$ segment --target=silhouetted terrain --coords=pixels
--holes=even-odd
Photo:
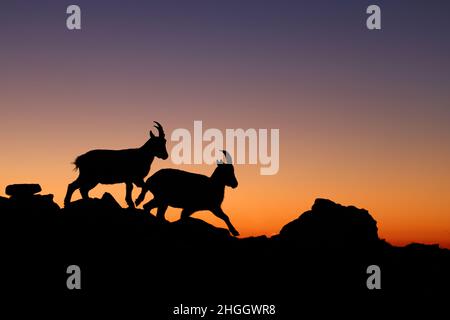
[[[217,228],[203,221],[191,218],[171,223],[161,223],[154,216],[137,209],[123,209],[108,192],[100,199],[88,199],[75,201],[62,210],[54,203],[52,195],[37,195],[41,187],[31,186],[9,190],[10,198],[0,197],[1,231],[4,248],[2,262],[4,280],[0,290],[10,299],[24,299],[24,294],[48,301],[64,300],[69,304],[75,301],[77,305],[107,299],[110,304],[132,302],[150,314],[163,314],[162,320],[176,304],[210,305],[235,303],[240,304],[276,304],[279,308],[279,318],[290,319],[315,305],[329,306],[332,301],[344,301],[343,308],[362,303],[368,307],[400,307],[398,300],[409,301],[409,311],[415,308],[415,301],[437,301],[448,296],[449,289],[450,251],[436,246],[413,244],[403,247],[396,247],[378,238],[376,222],[366,210],[342,206],[325,199],[317,199],[311,209],[283,227],[279,234],[270,238],[265,236],[239,239],[231,236],[227,229]],[[72,264],[80,265],[82,272],[82,289],[71,291],[66,288],[66,267]],[[381,267],[381,290],[368,290],[366,284],[367,277],[366,267],[375,264]]]

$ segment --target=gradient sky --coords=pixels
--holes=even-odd
[[[140,146],[145,142],[153,120],[161,121],[168,134],[175,128],[192,128],[194,120],[202,120],[205,128],[280,128],[280,172],[274,176],[259,176],[259,166],[236,165],[239,188],[227,191],[223,207],[243,236],[278,233],[282,226],[310,208],[315,198],[329,198],[339,203],[366,208],[378,222],[380,236],[397,245],[412,242],[437,243],[450,248],[450,53],[449,1],[84,1],[31,1],[3,0],[0,5],[0,138],[2,149],[0,160],[0,194],[9,183],[36,182],[42,185],[44,193],[52,193],[61,205],[67,184],[76,178],[72,163],[76,156],[94,148],[116,149]],[[382,8],[382,31],[368,31],[365,26],[365,7],[376,3]],[[76,3],[82,8],[82,31],[67,31],[65,8]],[[96,197],[109,190],[123,203],[124,185],[96,187],[90,194]],[[214,165],[178,166],[189,171],[210,174]],[[224,223],[207,212],[196,215],[222,228]],[[162,167],[176,167],[170,161],[155,160],[152,172]],[[178,219],[179,210],[170,209],[168,219]]]

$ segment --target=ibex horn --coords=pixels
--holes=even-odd
[[[231,156],[226,150],[222,150],[223,154],[224,153],[226,161],[226,164],[232,164],[233,161]]]
[[[158,131],[159,137],[164,137],[165,135],[162,125],[159,122],[155,121],[153,122],[157,124],[154,126]]]

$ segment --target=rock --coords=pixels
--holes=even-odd
[[[101,199],[109,208],[120,209],[121,207],[119,203],[116,200],[110,193],[106,192],[105,192],[102,197]]]
[[[325,199],[317,199],[311,209],[284,227],[279,235],[268,238],[264,236],[245,238],[233,238],[227,229],[215,227],[202,220],[193,218],[171,222],[162,222],[154,216],[138,209],[122,209],[111,194],[104,194],[101,199],[80,199],[60,210],[49,195],[34,195],[28,198],[0,198],[0,234],[2,238],[2,266],[10,267],[2,280],[2,289],[10,287],[4,283],[11,279],[11,288],[43,288],[55,294],[64,294],[65,282],[61,277],[70,262],[80,263],[82,270],[88,270],[91,281],[89,291],[102,297],[119,296],[124,292],[169,305],[173,299],[205,301],[212,298],[223,301],[231,296],[243,302],[249,297],[256,301],[283,301],[283,318],[298,318],[299,300],[303,306],[317,301],[324,307],[340,298],[346,303],[354,297],[366,297],[373,303],[373,293],[367,294],[366,282],[369,276],[365,271],[368,265],[375,264],[382,267],[382,299],[376,299],[377,305],[400,296],[425,298],[433,300],[448,296],[450,261],[450,251],[441,249],[436,245],[411,244],[404,248],[392,247],[378,238],[376,222],[366,210],[350,206],[346,207]],[[381,251],[368,249],[373,243],[380,244]],[[361,250],[344,250],[356,246]]]
[[[4,212],[8,210],[9,210],[10,206],[10,200],[9,198],[1,197],[0,195],[0,212]]]
[[[24,198],[33,196],[33,195],[38,193],[42,190],[40,185],[38,184],[11,184],[13,185],[8,185],[6,188],[5,193],[11,197],[20,198]]]
[[[377,231],[377,224],[367,210],[357,208],[353,206],[343,206],[327,199],[316,199],[311,210],[304,213],[297,219],[284,226],[280,232],[279,239],[286,240],[308,247],[340,248],[359,247],[365,247],[376,244],[380,242]]]
[[[235,240],[230,234],[228,229],[216,227],[202,220],[190,217],[191,218],[181,219],[166,225],[170,228],[166,228],[169,232],[172,239],[183,242],[195,242],[204,243],[222,241]]]

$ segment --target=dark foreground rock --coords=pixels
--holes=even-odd
[[[62,210],[49,197],[34,195],[25,202],[0,197],[1,236],[4,247],[2,264],[4,279],[1,290],[12,298],[11,292],[34,293],[34,299],[42,298],[46,301],[62,301],[79,305],[107,300],[108,304],[127,305],[130,300],[135,307],[144,307],[150,319],[169,319],[171,307],[180,303],[216,306],[220,304],[276,304],[279,312],[277,319],[294,319],[313,306],[323,306],[342,300],[351,310],[355,304],[391,308],[400,297],[410,302],[429,300],[436,301],[448,295],[449,286],[450,254],[448,250],[433,246],[414,244],[404,247],[395,247],[379,239],[375,221],[366,210],[342,206],[325,199],[317,199],[312,208],[297,219],[283,227],[279,235],[269,238],[264,236],[239,239],[232,237],[226,229],[217,228],[203,221],[192,218],[171,223],[164,223],[138,209],[124,209],[107,193],[101,199],[78,200]],[[78,265],[82,271],[82,289],[78,291],[67,290],[66,282],[68,275],[66,271],[69,265]],[[382,273],[382,290],[369,290],[366,285],[369,265],[378,265]],[[316,314],[329,309],[318,307]]]

